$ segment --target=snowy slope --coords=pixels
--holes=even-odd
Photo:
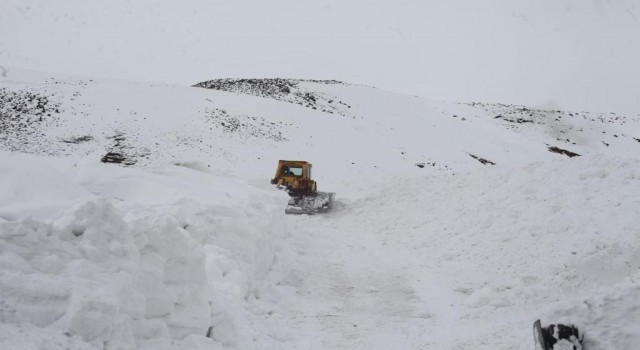
[[[533,349],[530,324],[539,316],[545,322],[578,322],[586,332],[588,349],[624,349],[637,347],[640,343],[637,327],[640,317],[638,297],[640,292],[640,233],[638,229],[639,160],[595,158],[532,164],[516,171],[492,168],[454,176],[429,176],[408,180],[400,176],[339,212],[335,212],[328,217],[294,218],[295,243],[300,255],[286,282],[301,291],[287,305],[293,317],[290,321],[300,336],[288,348],[335,349]],[[304,271],[319,271],[307,277]]]
[[[640,116],[535,110],[520,106],[450,103],[402,95],[364,86],[314,81],[288,81],[288,94],[273,90],[279,82],[265,80],[262,87],[243,86],[241,81],[209,90],[175,86],[75,78],[54,77],[12,69],[2,83],[4,94],[21,94],[13,100],[28,100],[33,93],[50,101],[44,115],[40,116],[38,108],[15,113],[16,101],[2,106],[16,117],[3,129],[4,149],[44,154],[69,156],[79,161],[98,161],[110,153],[122,154],[123,162],[142,166],[199,160],[216,173],[246,173],[243,177],[263,178],[264,174],[272,172],[277,159],[307,159],[315,164],[318,171],[323,169],[321,187],[345,194],[353,188],[352,177],[383,178],[391,174],[421,175],[433,171],[451,173],[469,170],[483,166],[471,155],[508,167],[518,167],[536,160],[554,159],[561,156],[549,152],[547,147],[554,146],[581,154],[638,154],[640,150]]]
[[[2,347],[36,349],[50,339],[49,348],[240,349],[532,349],[530,324],[539,316],[545,322],[577,322],[586,329],[589,349],[623,349],[639,347],[640,245],[639,184],[640,116],[547,110],[500,104],[444,102],[393,93],[376,88],[333,81],[281,80],[220,80],[201,83],[202,88],[59,76],[13,69],[0,81],[1,151],[0,224],[0,343]],[[338,203],[331,214],[319,216],[284,216],[287,197],[267,184],[278,159],[311,160],[321,190],[337,191]]]

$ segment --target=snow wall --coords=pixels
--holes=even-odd
[[[13,185],[0,187],[0,343],[12,349],[62,348],[151,349],[250,347],[250,342],[269,343],[258,334],[261,312],[270,306],[259,298],[270,287],[262,279],[274,262],[284,230],[282,217],[287,196],[266,186],[261,188],[242,182],[205,173],[197,163],[143,171],[99,164],[82,165],[18,154],[0,153],[0,182]]]

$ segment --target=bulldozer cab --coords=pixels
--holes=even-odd
[[[301,167],[292,165],[290,166],[283,166],[281,175],[284,176],[293,176],[300,177],[303,175],[304,171],[305,170]]]
[[[285,213],[292,214],[311,214],[328,211],[331,207],[335,193],[323,192],[318,192],[316,181],[312,180],[311,175],[312,166],[309,162],[303,161],[298,161],[280,160],[276,170],[275,176],[271,181],[272,184],[276,185],[280,188],[285,189],[291,197]]]
[[[280,160],[277,167],[275,176],[271,181],[271,183],[277,185],[285,187],[291,192],[299,194],[312,194],[316,192],[316,183],[311,178],[311,171],[312,165],[305,161],[296,161]]]

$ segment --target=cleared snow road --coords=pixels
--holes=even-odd
[[[626,160],[585,159],[576,161],[533,164],[518,171],[491,169],[453,176],[436,176],[392,181],[372,187],[376,190],[325,215],[286,217],[291,232],[286,245],[294,250],[279,255],[289,260],[277,263],[273,271],[280,286],[289,287],[290,294],[278,300],[290,332],[282,341],[292,349],[532,349],[531,324],[539,317],[545,322],[577,323],[588,330],[585,346],[594,349],[635,348],[638,343],[635,328],[639,314],[628,310],[637,310],[638,276],[640,257],[638,253],[638,209],[637,162]],[[609,334],[610,324],[615,324],[616,336]]]
[[[295,287],[296,292],[289,297],[283,306],[291,316],[290,322],[292,349],[416,349],[434,346],[438,343],[438,336],[454,325],[454,316],[456,312],[454,293],[441,286],[430,274],[424,250],[407,249],[404,240],[392,239],[404,234],[391,228],[375,229],[362,224],[351,216],[355,214],[344,208],[327,215],[288,217],[294,233],[292,239],[297,250],[298,258],[290,273],[281,284]]]

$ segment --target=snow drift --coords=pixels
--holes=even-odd
[[[589,349],[624,349],[637,347],[640,343],[637,325],[640,320],[640,235],[637,211],[640,195],[640,164],[636,158],[579,157],[575,159],[533,163],[517,170],[492,167],[453,176],[394,177],[329,217],[295,218],[292,226],[299,233],[289,241],[300,251],[296,268],[284,267],[289,273],[288,283],[300,291],[287,302],[293,334],[305,334],[290,343],[288,348],[403,349],[534,349],[530,326],[538,317],[545,323],[575,323],[586,333],[585,347]],[[314,275],[301,277],[302,271],[320,271]]]
[[[217,177],[188,168],[172,166],[145,172],[99,164],[79,165],[58,160],[55,167],[47,160],[15,154],[1,153],[2,183],[11,185],[10,189],[4,186],[0,201],[0,289],[3,344],[31,343],[32,348],[77,348],[84,342],[106,349],[149,349],[245,347],[260,338],[251,324],[256,316],[245,310],[260,307],[261,302],[255,297],[282,241],[282,206],[287,202],[280,192],[267,191],[234,180]],[[39,333],[41,328],[58,330],[58,336],[45,341],[36,336],[32,340],[22,339],[27,334]]]

